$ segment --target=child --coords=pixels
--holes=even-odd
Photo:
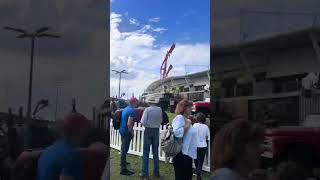
[[[201,173],[204,160],[205,156],[207,152],[208,143],[210,135],[210,132],[208,126],[205,124],[206,120],[206,116],[202,113],[198,113],[196,116],[196,123],[192,126],[197,130],[198,138],[197,159],[194,160],[194,162],[196,167],[196,171],[197,179],[199,180],[203,179],[201,177]]]

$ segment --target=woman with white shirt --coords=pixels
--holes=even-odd
[[[175,172],[175,180],[192,180],[192,159],[196,159],[197,155],[197,131],[193,128],[191,124],[191,120],[186,118],[191,114],[192,107],[192,103],[187,100],[182,100],[177,104],[175,112],[176,116],[173,120],[172,125],[174,136],[182,141],[182,151],[177,155],[172,160]]]
[[[196,171],[197,179],[199,180],[203,179],[201,177],[201,173],[204,160],[205,156],[207,152],[207,148],[210,135],[210,132],[208,127],[205,123],[206,121],[206,117],[203,113],[199,113],[196,115],[196,119],[197,123],[196,123],[192,126],[197,130],[198,138],[197,158],[194,161],[196,167]]]

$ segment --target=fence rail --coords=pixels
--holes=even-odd
[[[135,123],[133,128],[134,132],[134,137],[130,143],[129,154],[140,156],[143,156],[143,145],[144,133],[143,133],[145,128],[140,124],[142,123]],[[121,139],[119,131],[114,129],[111,120],[110,127],[110,147],[114,149],[120,150],[121,146]],[[208,146],[208,150],[205,159],[203,166],[203,170],[209,172],[210,172],[210,146]],[[158,150],[159,154],[159,160],[162,161],[166,161],[166,157],[164,152],[162,151],[160,145]],[[161,126],[160,129],[160,133],[167,129],[167,126]],[[152,151],[151,149],[150,153],[149,158],[153,158]]]

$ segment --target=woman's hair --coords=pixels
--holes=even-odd
[[[205,114],[200,112],[201,113],[197,113],[196,117],[196,121],[201,123],[205,123],[206,122],[206,118]]]
[[[183,115],[185,111],[188,107],[192,107],[192,102],[191,102],[187,100],[181,100],[177,105],[175,110],[175,114],[178,115]]]
[[[233,120],[220,129],[215,136],[213,144],[213,168],[215,169],[227,167],[225,168],[232,168],[235,161],[243,151],[247,143],[259,141],[264,139],[264,126],[250,122],[246,120]]]
[[[275,179],[278,180],[288,180],[286,179],[295,180],[302,180],[306,178],[307,177],[305,172],[303,168],[298,165],[297,163],[290,161],[286,162],[284,162],[280,163],[280,164],[277,168],[276,175]]]

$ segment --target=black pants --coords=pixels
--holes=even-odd
[[[121,134],[121,161],[120,165],[121,167],[121,171],[123,172],[127,170],[126,159],[132,137],[130,133],[126,133],[128,134]]]
[[[172,159],[175,172],[175,180],[192,180],[193,173],[192,172],[192,158],[188,156],[182,154],[182,152],[181,152]]]
[[[194,160],[194,161],[196,168],[196,174],[199,176],[201,176],[202,167],[204,162],[205,156],[207,151],[207,147],[202,147],[204,148],[197,148],[197,159]]]

